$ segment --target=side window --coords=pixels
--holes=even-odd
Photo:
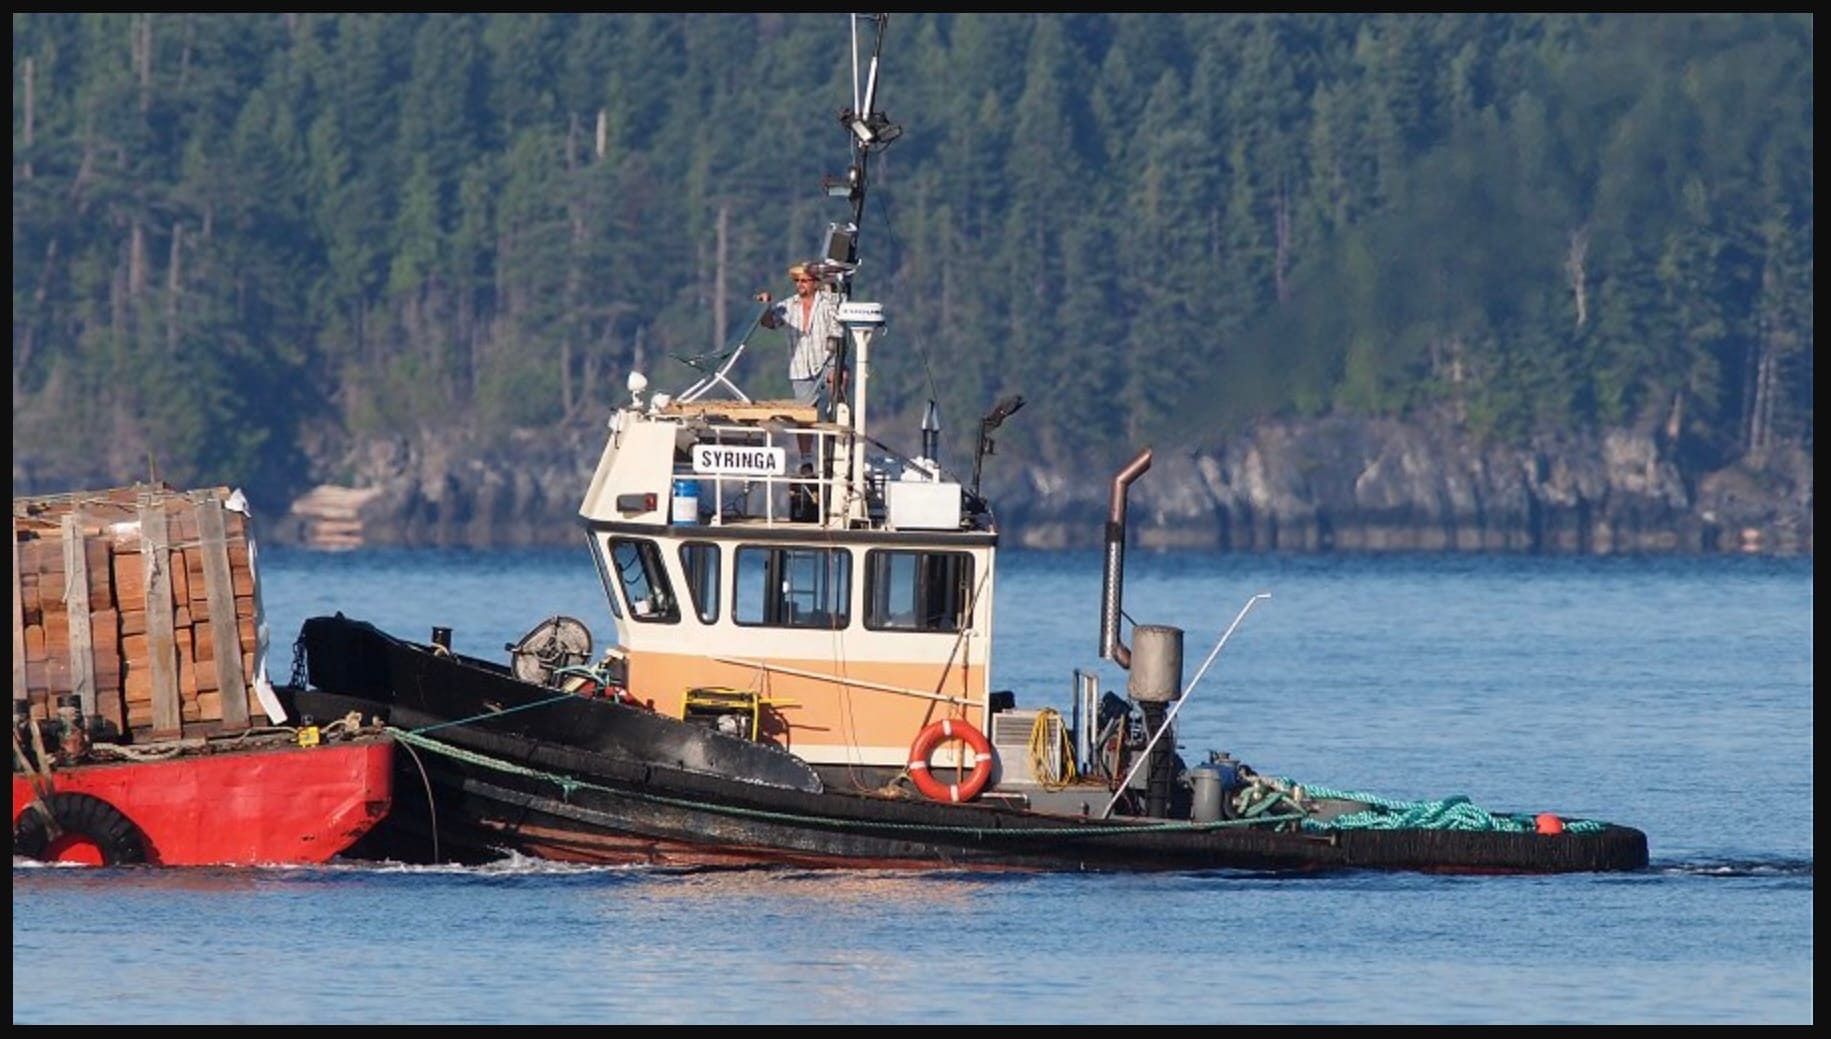
[[[611,545],[611,563],[632,619],[641,622],[677,623],[680,617],[676,601],[666,574],[659,548],[654,541],[623,538],[614,538]]]
[[[595,536],[588,533],[587,540],[594,565],[597,569],[601,587],[605,590],[605,597],[611,614],[618,619],[625,617],[621,601],[616,592],[612,591],[613,583],[610,576],[612,565],[607,558],[605,545]]]
[[[708,624],[715,622],[719,614],[720,555],[718,545],[704,542],[686,542],[680,548],[682,567],[686,577],[689,595],[698,618]]]
[[[970,623],[970,597],[972,585],[972,558],[965,553],[872,550],[866,554],[865,598],[866,602],[865,626],[870,629],[939,632],[958,632]]]
[[[734,572],[734,620],[741,624],[799,628],[838,629],[849,625],[851,556],[845,550],[824,548],[743,546],[737,549]]]

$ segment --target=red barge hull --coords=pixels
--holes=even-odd
[[[167,759],[87,764],[55,769],[42,778],[14,772],[11,796],[15,854],[40,860],[94,865],[243,866],[325,863],[345,850],[377,825],[392,807],[394,741],[379,735],[306,748],[290,742],[247,749],[189,753]],[[50,828],[31,804],[41,795],[50,803],[59,825]]]

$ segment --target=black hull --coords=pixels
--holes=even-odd
[[[992,800],[960,805],[826,788],[804,763],[784,751],[606,700],[573,696],[515,679],[501,667],[390,637],[368,625],[339,618],[314,618],[301,636],[308,653],[310,688],[288,690],[299,710],[327,717],[352,708],[384,716],[402,734],[394,811],[349,855],[414,862],[486,862],[511,852],[555,861],[695,867],[789,866],[898,869],[1309,872],[1350,868],[1473,873],[1554,873],[1640,869],[1648,862],[1644,833],[1621,825],[1561,834],[1436,830],[1273,830],[1261,825],[1144,819],[1095,819],[1036,811]],[[1106,787],[1094,785],[1087,799],[1103,806]]]

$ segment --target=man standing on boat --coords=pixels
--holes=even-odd
[[[796,263],[787,271],[796,288],[795,296],[773,302],[769,291],[758,292],[757,301],[770,304],[759,319],[760,326],[772,329],[785,326],[790,349],[789,376],[797,403],[814,405],[819,420],[830,420],[835,386],[837,382],[836,355],[845,335],[838,318],[839,294],[823,284],[810,263]],[[798,448],[804,471],[812,471],[812,435],[798,434]]]

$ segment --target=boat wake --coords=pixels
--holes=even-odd
[[[1767,859],[1705,859],[1666,862],[1656,861],[1649,864],[1649,871],[1663,874],[1720,878],[1802,878],[1809,883],[1813,876],[1813,859],[1781,858]]]

